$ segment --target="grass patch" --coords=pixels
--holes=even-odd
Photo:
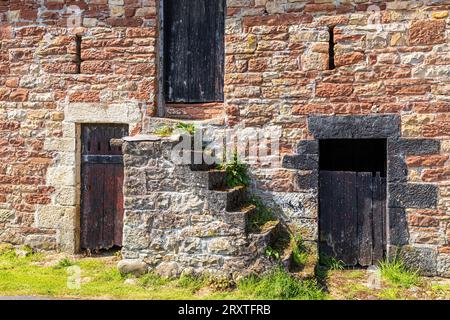
[[[308,251],[307,250],[303,243],[303,238],[299,235],[295,236],[291,236],[290,244],[292,249],[292,258],[294,263],[298,266],[302,266],[307,264],[309,257]]]
[[[386,288],[382,290],[381,291],[378,295],[379,298],[385,300],[398,300],[402,299],[400,294],[400,290],[398,288],[394,288],[390,287],[391,288]]]
[[[319,262],[320,265],[326,267],[328,270],[335,271],[343,270],[345,265],[343,261],[339,260],[336,259],[336,258],[324,255],[320,255]]]
[[[315,300],[321,300],[326,298],[326,294],[320,289],[314,280],[305,280],[301,281],[295,278],[286,272],[281,268],[272,271],[262,277],[252,276],[245,278],[238,282],[238,289],[248,295],[258,298],[273,300],[282,299]]]
[[[278,220],[274,211],[269,207],[265,205],[259,197],[253,196],[249,198],[248,203],[255,206],[255,213],[249,216],[249,220],[248,221],[250,232],[254,232],[254,233],[263,231],[267,229],[276,224]]]
[[[390,261],[387,260],[380,262],[379,266],[382,277],[392,284],[398,286],[405,288],[409,288],[413,286],[418,285],[420,281],[420,277],[417,270],[412,270],[406,267],[404,263],[399,259],[394,259]]]
[[[191,135],[194,135],[196,130],[196,128],[194,124],[178,123],[175,128],[179,130],[183,131]]]
[[[155,129],[153,133],[158,136],[163,137],[168,137],[172,135],[174,131],[174,128],[170,126],[164,124],[156,129]]]

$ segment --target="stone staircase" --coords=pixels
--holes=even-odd
[[[223,212],[224,221],[236,227],[247,240],[247,247],[250,265],[246,269],[259,273],[276,265],[280,262],[288,272],[291,270],[292,263],[292,249],[287,246],[281,249],[281,255],[278,262],[266,255],[266,248],[270,247],[275,248],[280,246],[279,240],[282,229],[282,224],[279,220],[270,225],[262,227],[260,230],[255,230],[250,226],[250,222],[257,209],[256,206],[248,203],[248,191],[246,187],[242,186],[231,188],[227,186],[226,177],[226,171],[217,169],[215,165],[208,165],[203,163],[190,165],[190,170],[196,175],[201,186],[207,190],[210,210],[214,212]]]
[[[210,165],[202,161],[196,164],[178,164],[173,162],[170,155],[173,149],[181,140],[175,136],[168,137],[160,137],[153,135],[126,138],[123,145],[125,169],[124,194],[125,198],[124,239],[122,253],[124,267],[129,263],[145,263],[150,269],[165,276],[178,276],[184,272],[205,273],[230,276],[234,278],[254,273],[260,274],[282,263],[288,271],[292,265],[292,249],[283,241],[285,228],[280,221],[271,221],[261,226],[255,226],[254,219],[258,212],[257,208],[249,202],[249,192],[245,186],[228,187],[226,177],[226,171],[217,169],[217,165]],[[268,248],[277,249],[280,254],[277,260],[267,254]],[[192,159],[205,159],[197,154],[206,150],[196,151],[192,147],[191,153]]]

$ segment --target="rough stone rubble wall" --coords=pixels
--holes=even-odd
[[[173,148],[179,142],[171,139],[154,137],[146,141],[131,140],[123,144],[125,171],[124,191],[125,199],[124,233],[122,254],[125,264],[143,261],[158,273],[165,276],[178,276],[182,274],[195,274],[210,273],[216,276],[241,276],[252,272],[260,272],[270,265],[263,254],[265,246],[260,243],[266,241],[264,235],[248,234],[246,212],[241,210],[243,204],[237,204],[241,198],[234,198],[231,204],[228,193],[211,190],[211,177],[207,171],[192,171],[189,165],[175,164],[172,159]],[[234,210],[225,210],[232,205]]]
[[[140,131],[143,114],[154,110],[156,68],[155,63],[156,8],[154,1],[146,1],[144,6],[141,1],[0,1],[0,187],[0,242],[6,241],[15,244],[27,244],[40,249],[61,249],[71,252],[78,250],[79,228],[79,146],[80,124],[101,122],[108,123],[125,123],[130,125],[130,135]],[[71,5],[77,5],[82,11],[81,27],[73,28],[74,24],[68,24],[72,16]],[[76,35],[82,36],[80,74],[77,74]]]

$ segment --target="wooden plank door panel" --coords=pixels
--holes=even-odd
[[[128,132],[128,125],[87,124],[82,126],[82,161],[81,172],[82,176],[81,209],[81,248],[94,250],[99,249],[105,249],[122,245],[123,213],[123,163],[121,147],[111,146],[110,140],[125,137]]]
[[[373,242],[374,245],[373,250],[373,263],[375,264],[384,259],[384,252],[386,244],[385,226],[386,222],[386,179],[381,177],[378,173],[373,179]]]
[[[358,224],[357,223],[358,231],[358,236],[359,250],[358,254],[359,258],[358,261],[361,266],[368,266],[372,264],[372,249],[373,245],[372,220],[372,173],[360,172],[358,175],[356,188],[358,193],[357,200]]]
[[[166,101],[176,103],[195,103],[223,101],[223,82],[225,53],[224,48],[225,14],[226,0],[164,0],[164,43],[165,87]]]
[[[354,172],[320,171],[319,204],[319,246],[321,254],[341,260],[346,266],[354,266],[358,264],[362,266],[368,266],[376,263],[384,258],[386,242],[385,236],[386,210],[386,179],[380,177],[379,172],[374,178],[371,172]]]

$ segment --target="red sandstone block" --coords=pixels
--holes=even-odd
[[[412,23],[409,32],[409,41],[410,45],[418,45],[437,44],[445,42],[445,20],[421,20]]]
[[[349,65],[355,64],[365,59],[365,55],[363,53],[359,52],[352,52],[354,53],[342,54],[336,55],[335,59],[335,63],[336,67],[344,66]]]
[[[336,7],[335,6],[334,4],[329,4],[323,3],[325,4],[306,4],[304,8],[304,11],[307,12],[329,12],[334,11]]]
[[[41,37],[45,34],[46,30],[46,28],[45,27],[41,27],[29,26],[31,27],[26,27],[18,29],[15,30],[15,38],[28,37]]]
[[[409,67],[403,66],[399,67],[389,66],[381,65],[383,66],[377,66],[373,69],[377,74],[376,73],[376,78],[381,79],[388,79],[403,78],[407,78],[411,77],[411,68]]]
[[[450,121],[448,122],[439,122],[435,123],[427,124],[423,126],[423,136],[426,137],[449,137],[450,135]]]
[[[413,106],[413,110],[418,113],[449,113],[450,111],[450,102],[439,101],[437,102],[417,102],[412,104]]]
[[[331,97],[344,96],[348,96],[352,94],[353,89],[352,85],[348,84],[325,83],[320,83],[316,88],[316,95],[320,97]]]
[[[387,94],[398,95],[406,95],[410,96],[419,95],[423,95],[429,93],[431,90],[431,86],[427,85],[415,85],[411,86],[406,85],[406,86],[399,87],[393,86],[387,86],[386,88],[386,92]]]
[[[107,21],[108,24],[113,27],[137,27],[142,26],[143,22],[144,21],[140,18],[108,18]]]
[[[433,217],[427,216],[409,215],[408,217],[409,225],[413,226],[424,227],[438,227],[439,225],[440,220]]]
[[[156,36],[156,32],[155,28],[127,28],[125,32],[126,39],[127,38],[151,38]]]
[[[444,167],[446,168],[427,169],[423,171],[422,176],[422,180],[425,182],[446,182],[450,181],[450,168],[448,167]]]
[[[51,63],[43,63],[42,67],[45,72],[52,74],[73,74],[77,73],[78,69],[77,64],[74,62],[55,62]]]
[[[450,254],[450,245],[446,245],[438,248],[439,253],[448,254]]]
[[[35,21],[33,20],[37,19],[38,13],[37,9],[29,10],[25,9],[21,9],[23,10],[20,10],[20,18],[24,20],[30,20]]]
[[[25,198],[26,203],[31,204],[49,204],[51,201],[51,199],[47,196],[39,194],[29,194],[31,195],[26,195]]]
[[[27,100],[28,96],[28,90],[19,88],[17,89],[13,89],[10,94],[9,99],[10,101],[19,102],[23,102]]]
[[[443,166],[448,159],[449,159],[449,155],[428,155],[426,156],[409,156],[406,161],[408,166],[413,167],[428,167],[439,166]]]
[[[290,13],[288,14],[268,15],[264,16],[260,16],[244,17],[243,22],[243,27],[247,28],[255,26],[269,26],[286,25],[286,26],[298,24],[303,24],[312,22],[313,18],[311,15],[303,14],[298,14]]]
[[[98,102],[100,101],[99,92],[97,91],[81,91],[71,94],[69,98],[70,102]]]
[[[108,74],[112,73],[113,69],[112,65],[110,62],[104,61],[85,61],[81,63],[81,73],[92,74]]]

